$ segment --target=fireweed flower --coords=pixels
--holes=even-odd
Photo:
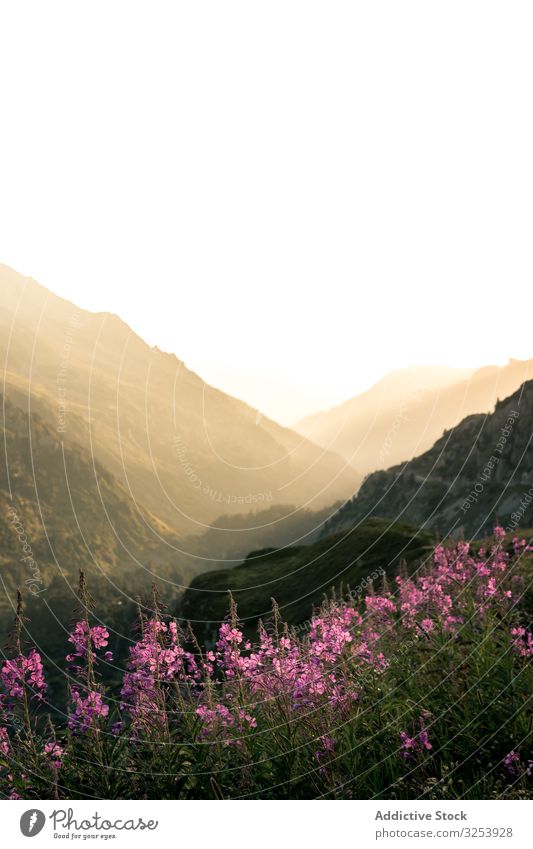
[[[526,658],[533,657],[533,636],[529,630],[527,630],[523,627],[516,627],[511,629],[512,643],[513,650],[519,655]]]
[[[318,760],[323,758],[327,755],[332,752],[335,746],[335,742],[334,738],[328,735],[322,735],[319,739],[321,746],[315,753],[314,757]]]
[[[422,715],[419,718],[420,731],[412,736],[408,735],[405,731],[400,732],[401,746],[400,753],[400,757],[407,759],[423,755],[425,751],[430,751],[433,747],[429,740],[429,736],[425,726],[426,716]]]
[[[473,556],[467,543],[459,542],[454,549],[437,546],[432,567],[426,573],[408,579],[397,578],[398,598],[388,594],[365,597],[365,619],[348,603],[332,602],[312,617],[308,633],[303,641],[288,634],[275,638],[264,629],[260,630],[259,645],[252,648],[234,618],[220,627],[215,651],[207,654],[200,673],[225,686],[218,701],[200,706],[195,713],[202,721],[202,734],[214,733],[215,729],[236,730],[238,722],[233,706],[237,690],[231,691],[231,685],[245,688],[251,699],[287,697],[293,711],[330,706],[339,709],[346,708],[362,694],[358,676],[365,665],[380,673],[390,666],[382,639],[399,627],[411,629],[417,639],[429,638],[437,630],[454,635],[471,611],[466,607],[475,596],[477,617],[482,618],[490,606],[508,604],[513,594],[504,584],[509,559],[502,546],[504,535],[500,528],[495,535],[495,543],[489,551],[483,550]],[[402,731],[403,756],[419,755],[433,748],[422,716],[419,729],[411,735]],[[464,590],[473,587],[469,595]]]
[[[76,622],[73,630],[68,637],[68,641],[74,645],[74,652],[66,657],[67,661],[71,661],[76,657],[83,657],[87,649],[88,638],[89,634],[89,626],[86,621]]]
[[[196,709],[196,714],[201,721],[200,737],[212,737],[218,739],[225,746],[240,743],[234,737],[242,736],[251,730],[257,727],[257,721],[247,710],[240,708],[235,714],[224,704],[218,703],[213,707],[201,706]]]
[[[459,542],[456,547],[447,549],[440,545],[434,551],[433,564],[427,573],[413,578],[396,578],[399,594],[399,603],[402,625],[423,635],[438,629],[451,634],[456,634],[460,625],[464,622],[469,600],[473,594],[475,598],[477,616],[482,619],[491,605],[506,609],[513,598],[513,591],[507,584],[507,575],[509,556],[503,549],[502,541],[505,535],[502,528],[496,528],[495,533],[495,543],[488,553],[483,547],[474,558],[467,543]],[[462,592],[467,585],[472,587],[472,593]]]
[[[68,725],[70,730],[79,733],[85,733],[90,727],[94,727],[97,721],[108,716],[109,710],[108,705],[104,704],[102,694],[95,690],[89,691],[86,695],[82,696],[78,689],[73,688],[71,692],[74,711],[69,715]]]
[[[496,526],[493,532],[495,539],[497,543],[501,543],[505,539],[506,533],[504,528],[500,526]]]
[[[107,647],[109,638],[109,632],[104,626],[95,626],[91,628],[85,619],[76,623],[67,640],[74,645],[74,650],[71,654],[67,655],[67,661],[71,662],[76,658],[82,658],[86,657],[88,652],[93,653],[93,649],[99,649]],[[112,660],[112,653],[108,651],[105,654],[105,660]]]
[[[510,775],[518,775],[521,760],[519,754],[512,749],[505,757],[502,762],[505,768]]]
[[[400,732],[400,737],[402,745],[401,747],[400,756],[404,758],[410,758],[416,750],[416,739],[408,735],[407,732]]]
[[[8,733],[7,728],[3,727],[0,727],[0,752],[7,757],[10,753],[10,745]]]
[[[185,687],[190,690],[198,689],[201,684],[202,673],[193,654],[184,650],[179,643],[177,627],[175,622],[165,623],[154,618],[145,624],[143,637],[131,647],[127,671],[124,676],[121,692],[121,709],[128,712],[136,729],[143,725],[161,725],[165,716],[165,687],[173,684]]]
[[[44,749],[44,753],[53,769],[57,770],[61,769],[64,750],[57,742],[53,741],[45,744]]]
[[[40,655],[35,649],[31,649],[27,656],[22,654],[11,660],[5,661],[0,672],[0,677],[2,684],[10,697],[17,699],[22,698],[25,686],[32,690],[34,698],[41,700],[47,689],[47,685],[44,679],[44,673]]]
[[[391,622],[391,616],[395,613],[397,608],[395,603],[390,596],[367,596],[365,599],[365,603],[367,612],[377,615],[377,618],[387,622]]]
[[[65,657],[68,663],[79,661],[72,668],[80,683],[71,686],[72,709],[68,721],[68,726],[71,731],[78,734],[82,734],[97,726],[98,721],[107,717],[109,712],[109,707],[104,703],[103,696],[96,682],[94,670],[98,660],[96,650],[103,649],[108,645],[109,633],[105,627],[101,626],[90,627],[89,622],[86,619],[76,622],[68,638],[75,649]],[[105,660],[112,660],[112,652],[105,652]]]

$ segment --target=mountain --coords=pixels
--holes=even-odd
[[[81,446],[115,477],[129,497],[132,511],[149,511],[170,532],[181,535],[202,533],[221,513],[236,514],[271,506],[292,505],[314,511],[339,500],[343,501],[357,488],[361,477],[339,457],[263,416],[243,402],[208,385],[175,356],[150,347],[114,314],[86,312],[5,266],[0,266],[0,360],[5,376],[4,391],[7,398],[21,409],[39,413],[66,444]],[[180,316],[176,316],[176,340],[179,335]]]
[[[402,369],[392,372],[366,392],[328,411],[313,415],[295,425],[295,430],[317,443],[340,454],[365,475],[411,459],[431,447],[444,431],[453,428],[469,414],[492,412],[497,401],[513,392],[526,380],[533,377],[533,360],[523,361],[511,360],[505,367],[489,366],[472,372],[434,367]]]
[[[368,476],[354,498],[342,507],[334,517],[326,523],[322,533],[326,536],[354,526],[372,516],[386,517],[393,521],[411,522],[423,528],[438,530],[442,536],[456,536],[462,532],[471,537],[477,537],[488,533],[497,521],[510,531],[519,526],[526,527],[533,525],[533,380],[529,380],[506,399],[497,403],[493,413],[468,416],[453,429],[445,432],[432,448],[411,461]]]
[[[229,570],[204,573],[193,580],[181,599],[178,615],[191,622],[200,639],[212,641],[218,625],[226,617],[228,609],[228,590],[232,593],[238,606],[239,617],[250,632],[255,628],[258,620],[268,618],[272,608],[272,597],[276,600],[283,620],[293,625],[304,623],[312,612],[333,589],[338,593],[367,593],[381,587],[385,575],[392,575],[403,560],[410,566],[424,558],[431,549],[432,537],[409,525],[374,519],[370,519],[349,530],[315,542],[307,546],[296,546],[282,550],[268,550],[252,553],[241,565]]]

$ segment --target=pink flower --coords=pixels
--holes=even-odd
[[[527,630],[523,627],[516,627],[511,629],[512,641],[512,646],[514,651],[521,656],[528,658],[533,656],[533,636],[529,630]]]
[[[44,752],[48,759],[52,768],[58,770],[61,768],[64,751],[62,747],[57,742],[53,741],[45,744],[44,748]]]
[[[421,746],[427,750],[431,750],[433,748],[431,743],[429,741],[428,732],[424,729],[419,732],[418,736],[418,740]]]
[[[512,749],[505,757],[502,762],[507,771],[512,775],[516,775],[519,773],[520,759],[520,755]]]
[[[212,708],[203,704],[195,710],[197,716],[201,719],[202,725],[200,736],[217,738],[226,746],[240,742],[238,738],[249,730],[257,727],[257,720],[244,709],[239,709],[235,716],[225,704],[219,703]]]
[[[44,679],[44,673],[40,655],[35,649],[31,649],[28,656],[21,655],[11,660],[5,661],[0,674],[1,681],[10,696],[14,698],[22,698],[25,685],[32,691],[35,698],[41,700],[48,687]]]
[[[402,731],[400,735],[402,745],[401,747],[400,756],[404,758],[410,758],[412,754],[416,751],[417,746],[415,738],[409,736],[406,732]]]
[[[108,645],[109,633],[105,627],[97,626],[92,627],[90,632],[92,641],[95,648],[97,649],[105,647]]]
[[[80,658],[85,656],[88,651],[92,652],[92,649],[99,649],[108,646],[109,632],[104,626],[95,626],[90,628],[87,621],[83,620],[76,623],[67,640],[74,645],[74,652],[66,657],[69,662],[77,657]],[[112,659],[112,655],[110,651],[106,655],[106,659]]]
[[[401,744],[400,757],[407,759],[416,756],[421,756],[425,751],[429,751],[433,748],[429,740],[429,736],[425,725],[426,715],[419,716],[420,731],[412,736],[410,736],[405,732],[400,732]]]
[[[390,620],[391,615],[396,612],[396,604],[390,597],[376,596],[367,596],[365,599],[365,603],[368,613],[380,614],[380,616],[386,620]]]
[[[505,539],[506,533],[503,527],[499,526],[496,526],[493,532],[495,539],[497,543],[500,543]]]
[[[9,739],[8,732],[6,727],[0,727],[0,752],[6,756],[10,755],[10,744]]]
[[[108,705],[104,704],[102,694],[95,690],[90,691],[83,698],[78,690],[72,689],[72,699],[74,707],[74,711],[70,714],[68,722],[70,730],[80,733],[84,733],[100,719],[107,717],[109,710]]]
[[[121,708],[128,711],[133,721],[134,730],[138,731],[143,726],[161,725],[164,719],[165,686],[174,683],[184,684],[191,689],[199,688],[201,671],[193,654],[184,650],[179,644],[176,624],[172,622],[168,625],[156,619],[146,622],[143,637],[131,647],[127,671],[124,676],[121,692]]]

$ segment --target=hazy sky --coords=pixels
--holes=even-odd
[[[206,379],[286,423],[360,392],[390,369],[417,362],[468,366],[533,356],[531,325],[533,203],[532,12],[531,3],[459,2],[232,2],[34,2],[0,2],[0,259],[88,309],[116,311],[149,342],[174,352]]]

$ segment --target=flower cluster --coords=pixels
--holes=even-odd
[[[533,760],[529,759],[524,763],[519,753],[513,750],[511,750],[505,757],[502,762],[505,769],[511,776],[516,777],[523,775],[529,777],[533,776]]]
[[[404,626],[425,635],[437,627],[444,632],[455,633],[465,620],[468,606],[471,602],[471,593],[466,591],[467,587],[473,589],[477,616],[482,617],[489,607],[508,606],[513,599],[513,593],[505,577],[510,557],[503,549],[502,541],[505,534],[502,528],[496,527],[495,532],[495,544],[488,553],[483,547],[476,556],[471,555],[469,544],[461,542],[454,548],[446,548],[441,545],[435,549],[433,566],[426,574],[406,579],[396,577],[400,595],[400,607]]]
[[[513,650],[522,657],[533,657],[533,636],[531,632],[522,626],[519,626],[511,629],[512,643]]]
[[[96,690],[91,690],[83,696],[78,689],[73,688],[71,692],[72,700],[74,708],[69,717],[68,724],[70,730],[79,733],[84,733],[100,719],[108,716],[109,712],[109,706],[104,703],[102,694]]]
[[[86,618],[76,623],[68,638],[69,642],[73,644],[75,650],[66,656],[66,660],[70,663],[75,660],[81,660],[72,668],[80,683],[71,686],[72,709],[69,715],[68,726],[71,731],[78,734],[82,734],[95,727],[99,720],[107,718],[109,711],[109,706],[104,703],[103,696],[96,682],[94,668],[97,661],[96,650],[107,648],[109,637],[109,631],[103,626],[90,626]],[[114,655],[108,650],[104,655],[104,660],[111,661]]]
[[[176,622],[167,623],[155,618],[144,623],[144,632],[142,638],[131,647],[128,668],[124,676],[121,692],[121,708],[129,714],[134,726],[134,730],[138,730],[143,724],[147,726],[163,723],[165,712],[165,685],[175,684],[193,687],[197,686],[201,678],[201,672],[193,654],[183,648],[180,644]]]
[[[200,737],[215,737],[228,746],[232,739],[228,734],[244,735],[248,731],[257,727],[257,721],[247,710],[240,708],[233,713],[225,704],[218,703],[211,708],[203,704],[195,710],[201,721]]]
[[[329,702],[340,705],[357,697],[349,678],[341,674],[335,668],[340,659],[351,657],[356,661],[359,655],[363,655],[367,645],[363,638],[356,640],[354,629],[361,625],[362,619],[358,612],[347,605],[340,605],[332,608],[323,615],[313,617],[307,641],[300,641],[288,633],[276,637],[262,628],[260,635],[259,647],[253,648],[235,623],[223,623],[220,629],[213,669],[227,682],[239,682],[239,686],[246,688],[252,697],[265,699],[286,698],[294,709],[306,708]],[[211,714],[206,712],[205,717],[211,718]]]
[[[109,638],[109,632],[104,626],[96,626],[90,627],[86,620],[77,621],[67,640],[74,645],[74,651],[66,656],[67,662],[71,662],[78,658],[86,658],[88,653],[93,653],[93,649],[99,649],[107,647]],[[111,661],[113,658],[112,652],[108,651],[104,655],[104,660]]]
[[[22,698],[26,686],[29,688],[35,698],[41,700],[48,687],[44,679],[43,666],[40,655],[35,649],[31,649],[27,655],[20,654],[12,660],[5,661],[0,672],[0,679],[8,695],[14,698]]]

